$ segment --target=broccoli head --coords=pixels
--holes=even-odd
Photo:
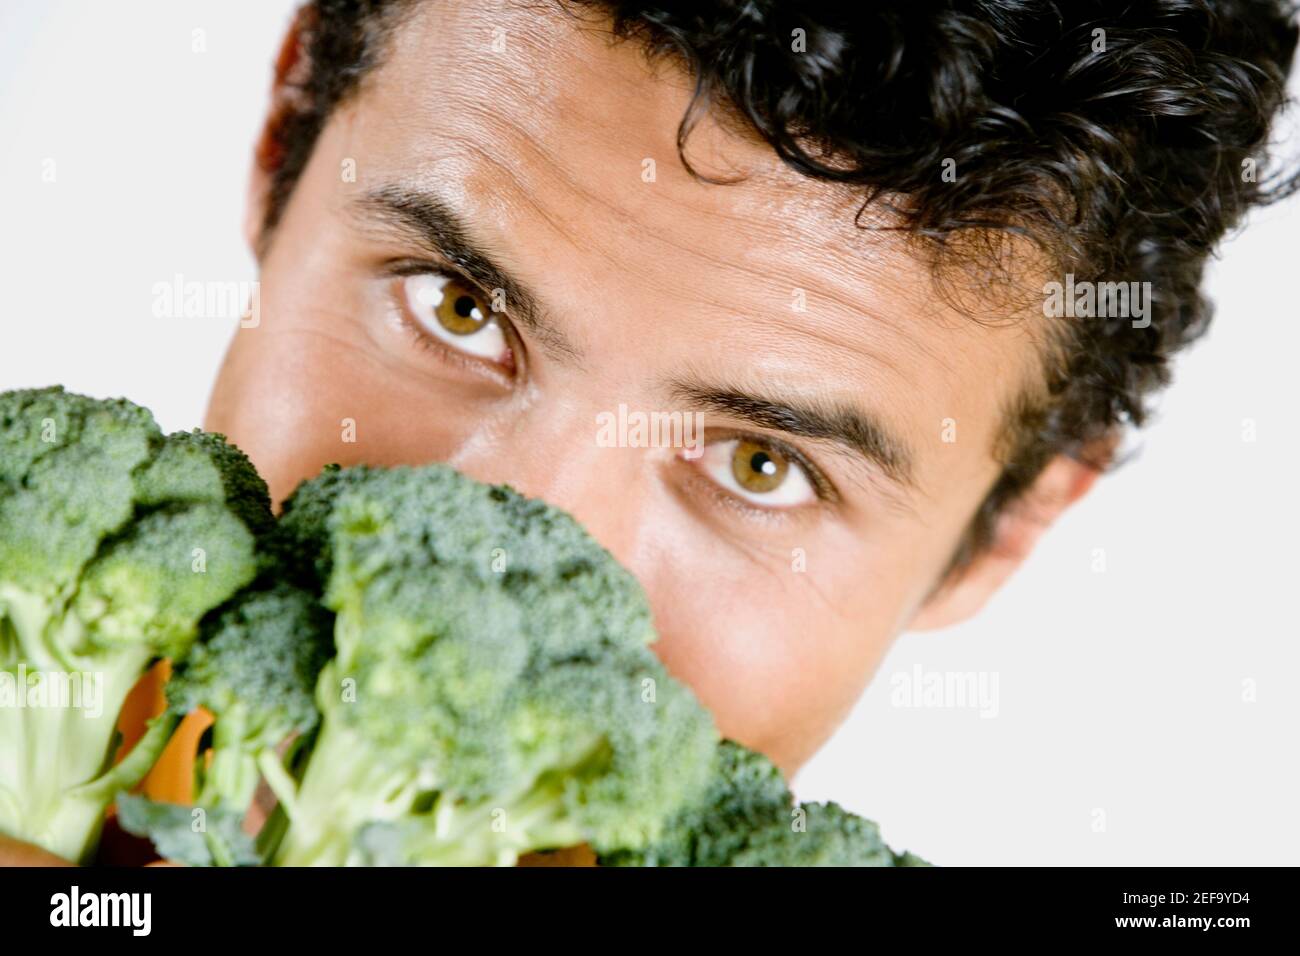
[[[502,487],[484,486],[444,467],[334,470],[296,492],[286,516],[298,515],[298,567],[329,570],[321,581],[325,603],[334,613],[335,658],[325,667],[315,693],[323,720],[298,786],[280,796],[290,824],[274,858],[287,865],[360,863],[471,864],[512,863],[520,853],[587,842],[601,848],[642,845],[657,838],[663,822],[703,784],[717,738],[711,720],[689,692],[670,678],[647,646],[654,638],[649,608],[636,581],[568,515]],[[312,542],[329,549],[327,558],[312,554]]]
[[[197,432],[163,436],[148,411],[123,400],[97,400],[51,388],[0,393],[0,699],[0,739],[0,831],[79,860],[93,851],[105,807],[119,787],[132,785],[154,762],[175,721],[159,719],[124,761],[112,767],[117,716],[128,692],[154,658],[181,656],[195,638],[201,618],[251,580],[256,570],[256,538],[272,524],[266,488],[244,455],[219,436]],[[79,707],[64,691],[77,687],[94,700]]]

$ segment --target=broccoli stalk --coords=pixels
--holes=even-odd
[[[46,600],[9,586],[0,588],[0,607],[5,615],[0,621],[0,653],[6,663],[1,679],[8,692],[0,692],[0,743],[0,771],[0,832],[26,836],[55,854],[80,860],[97,839],[106,800],[99,799],[106,786],[110,797],[114,791],[107,767],[115,745],[117,715],[130,688],[151,657],[146,651],[123,652],[103,662],[52,650],[58,645],[44,641],[43,636],[57,626],[70,647],[82,641],[70,633],[80,629],[77,619],[58,620]],[[73,693],[85,694],[80,706],[64,706],[49,697],[60,692],[60,686],[68,687],[67,703],[76,703]],[[154,740],[144,740],[139,745],[148,749]]]
[[[259,780],[257,761],[263,748],[256,742],[249,745],[250,739],[256,740],[257,734],[251,729],[249,715],[244,708],[236,708],[223,714],[223,720],[213,727],[211,756],[206,766],[201,772],[201,784],[195,799],[197,805],[207,807],[221,805],[246,808],[251,802]]]
[[[361,828],[352,843],[352,858],[373,865],[475,866],[484,865],[512,866],[521,855],[540,848],[560,848],[581,845],[588,835],[565,806],[566,778],[563,770],[548,769],[515,792],[504,792],[487,801],[462,802],[442,795],[430,813],[393,822],[371,822]],[[586,771],[580,766],[571,769],[579,774]]]
[[[156,719],[123,760],[110,766],[116,743],[116,721],[125,693],[116,693],[102,700],[103,713],[94,717],[83,716],[83,711],[70,707],[0,708],[0,741],[21,742],[22,751],[5,744],[4,775],[7,783],[0,788],[0,831],[39,846],[69,860],[87,860],[97,844],[106,809],[117,792],[138,782],[156,761],[174,729],[174,719]],[[105,676],[105,687],[116,682],[131,688],[144,666]]]
[[[339,866],[357,862],[353,852],[353,837],[371,822],[399,819],[413,811],[418,800],[428,790],[418,768],[385,766],[365,752],[365,739],[345,729],[331,730],[321,734],[312,749],[310,775],[304,786],[279,791],[282,781],[270,782],[289,821],[289,828],[277,850],[276,863],[284,866],[315,865]]]
[[[117,716],[129,691],[154,659],[182,656],[197,633],[199,620],[250,580],[256,571],[255,540],[272,523],[266,489],[247,459],[220,437],[199,432],[163,436],[147,411],[122,400],[98,401],[55,389],[0,393],[0,831],[77,861],[93,853],[105,809],[119,788],[133,786],[155,761],[174,726],[174,717],[156,721],[123,761],[114,766]]]

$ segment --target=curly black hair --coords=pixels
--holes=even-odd
[[[982,250],[996,259],[999,245],[974,237],[1013,236],[1032,242],[1057,274],[1073,273],[1077,280],[1151,282],[1151,322],[1143,328],[1118,318],[1065,323],[1045,361],[1045,388],[1009,409],[1000,476],[953,559],[960,566],[989,542],[996,514],[1025,491],[1053,455],[1067,453],[1101,469],[1119,428],[1146,420],[1148,396],[1169,381],[1170,355],[1202,334],[1212,313],[1200,287],[1207,256],[1249,208],[1295,192],[1296,175],[1264,175],[1270,125],[1286,100],[1286,82],[1297,40],[1293,6],[1279,0],[977,0],[554,0],[575,15],[602,19],[619,40],[639,42],[650,58],[672,58],[694,76],[696,95],[677,132],[682,158],[691,127],[706,109],[738,117],[804,176],[860,188],[863,207],[884,209],[891,228],[905,230],[938,255]],[[330,113],[383,57],[387,37],[422,0],[312,0],[304,6],[278,67],[281,101],[260,159],[272,182],[264,232],[269,237]]]

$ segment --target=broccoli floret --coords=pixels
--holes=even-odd
[[[71,859],[85,859],[94,849],[105,808],[119,788],[133,785],[154,762],[175,723],[169,716],[155,721],[126,758],[113,766],[116,721],[126,695],[154,658],[181,656],[195,637],[201,617],[251,580],[256,570],[255,539],[272,522],[266,488],[247,459],[220,436],[194,433],[163,436],[148,411],[123,400],[97,400],[51,388],[0,393],[0,831]],[[94,700],[70,707],[50,694],[72,687],[91,690]]]
[[[304,529],[297,542],[327,542],[328,559],[298,551],[299,567],[328,568],[323,600],[335,614],[335,658],[324,668],[315,696],[323,721],[298,787],[279,779],[277,792],[290,823],[274,859],[285,865],[362,863],[509,864],[524,852],[588,842],[601,849],[642,845],[658,838],[663,821],[702,787],[717,738],[711,720],[689,692],[669,677],[647,646],[654,638],[648,606],[636,581],[570,517],[506,488],[478,484],[443,466],[381,470],[360,468],[326,474],[327,488],[304,487],[292,499]]]
[[[601,859],[602,865],[641,866],[724,866],[743,850],[754,831],[786,817],[793,799],[778,768],[763,756],[731,741],[722,741],[717,747],[707,787],[696,801],[684,806],[664,830],[661,839],[643,848],[609,854]]]
[[[156,456],[136,477],[136,503],[142,506],[182,503],[221,502],[258,536],[265,535],[276,521],[270,511],[267,486],[243,453],[220,435],[196,430],[172,434]]]
[[[320,720],[313,698],[316,682],[332,651],[332,618],[310,593],[285,583],[264,582],[240,593],[201,625],[200,636],[166,686],[169,710],[179,717],[203,707],[216,717],[210,732],[210,756],[198,763],[193,807],[154,803],[141,797],[117,798],[119,823],[127,832],[151,838],[160,854],[189,865],[244,865],[261,861],[241,826],[261,775],[283,773],[276,748],[296,735],[311,734]]]
[[[195,802],[207,809],[222,805],[242,813],[251,801],[258,779],[257,763],[293,735],[312,732],[320,719],[313,700],[314,687],[331,651],[330,618],[309,593],[284,584],[244,592],[203,625],[201,636],[166,687],[169,708],[180,716],[202,707],[220,717],[213,726],[211,760],[204,770]]]
[[[795,803],[778,769],[763,756],[728,740],[717,747],[710,783],[698,800],[684,807],[664,829],[661,839],[643,848],[621,850],[601,856],[602,866],[682,866],[705,867],[819,866],[912,866],[928,864],[911,854],[894,854],[883,842],[875,824],[832,803]]]
[[[802,803],[789,808],[783,816],[775,818],[753,832],[746,845],[727,862],[731,866],[844,866],[861,867],[894,865],[894,856],[882,840],[875,823],[850,813],[835,803]]]

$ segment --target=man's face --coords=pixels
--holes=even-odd
[[[722,730],[793,770],[825,740],[856,699],[891,641],[921,608],[998,471],[992,455],[1007,403],[1037,374],[1037,346],[1022,325],[976,322],[942,304],[927,259],[897,235],[854,228],[858,198],[793,173],[766,147],[706,119],[689,141],[688,154],[701,173],[738,180],[719,186],[696,181],[678,162],[676,136],[692,83],[668,65],[651,71],[636,44],[610,45],[604,26],[505,3],[429,3],[399,32],[384,63],[328,122],[262,261],[261,325],[239,331],[215,388],[207,426],[231,435],[267,476],[277,501],[325,464],[446,462],[485,482],[505,482],[570,511],[639,578],[650,596],[661,636],[656,652],[714,713]],[[654,437],[618,430],[620,405],[630,413],[704,413],[704,454],[682,447],[608,447]]]

